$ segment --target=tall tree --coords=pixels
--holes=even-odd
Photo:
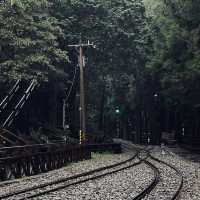
[[[30,78],[46,79],[51,74],[57,73],[64,71],[64,67],[68,60],[66,51],[60,50],[58,38],[63,36],[62,29],[58,25],[58,21],[53,17],[49,15],[49,2],[46,0],[14,0],[11,5],[8,0],[0,6],[0,58],[1,72],[0,74],[1,78],[17,79],[19,78],[32,79]]]

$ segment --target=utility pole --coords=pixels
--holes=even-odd
[[[86,138],[86,116],[85,99],[85,95],[84,78],[84,73],[85,61],[84,56],[83,49],[87,47],[94,47],[95,49],[95,46],[92,42],[91,44],[88,40],[88,43],[82,43],[82,41],[81,40],[79,44],[72,45],[68,45],[68,47],[73,47],[79,50],[79,58],[80,76],[80,104],[79,108],[80,116],[80,125],[79,136],[79,140],[80,144],[84,143],[84,142]]]

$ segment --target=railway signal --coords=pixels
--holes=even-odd
[[[120,111],[119,107],[117,107],[115,108],[116,120],[116,126],[117,136],[119,139],[120,135],[120,118],[119,114],[120,116]]]
[[[120,114],[120,110],[117,108],[115,111],[116,114]]]

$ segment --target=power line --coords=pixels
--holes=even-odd
[[[74,73],[71,85],[68,93],[65,99],[66,103],[68,101],[71,93],[74,86],[75,81],[77,72],[76,65],[74,68]]]
[[[90,47],[94,47],[95,49],[95,45],[94,44],[89,42],[89,41],[86,43],[82,43],[81,40],[79,44],[72,45],[68,45],[68,47],[78,48],[79,50],[79,58],[80,76],[80,105],[79,109],[80,115],[80,130],[79,134],[80,138],[80,144],[85,141],[86,137],[86,124],[85,107],[85,96],[84,79],[84,68],[85,64],[83,52],[83,48]]]

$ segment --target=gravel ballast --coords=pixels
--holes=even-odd
[[[36,186],[39,184],[43,184],[52,181],[62,178],[72,176],[84,172],[96,169],[97,168],[102,167],[120,162],[130,158],[130,155],[124,153],[122,154],[108,154],[110,153],[105,154],[101,154],[95,153],[96,154],[92,154],[92,159],[70,164],[65,167],[45,173],[30,177],[25,177],[21,179],[17,179],[13,181],[7,181],[5,185],[1,182],[0,190],[0,194],[2,194],[20,189],[29,187]]]
[[[150,159],[146,159],[158,168],[160,173],[160,179],[154,190],[148,195],[143,199],[148,200],[153,200],[158,199],[160,200],[171,199],[178,188],[180,181],[180,179],[176,172],[168,166],[165,165],[161,163],[159,163]]]
[[[98,199],[114,199],[118,200],[125,199],[131,199],[141,192],[151,181],[153,177],[153,173],[151,169],[144,164],[138,165],[133,167],[133,168],[122,171],[115,174],[109,175],[105,177],[74,186],[58,192],[56,192],[36,199],[68,199],[72,200],[79,199],[91,199],[89,200]]]
[[[189,158],[189,155],[187,155],[187,158],[177,155],[170,150],[170,149],[166,147],[162,150],[159,148],[155,148],[152,154],[157,158],[158,158],[164,161],[173,165],[182,173],[184,181],[183,184],[183,188],[179,199],[182,200],[200,200],[200,192],[199,194],[200,188],[200,163],[198,162],[191,161]],[[191,156],[192,158],[192,153]]]
[[[101,200],[108,199],[106,200],[114,199],[119,200],[132,199],[148,186],[154,177],[153,170],[143,163],[132,168],[127,169],[105,177],[90,181],[64,189],[39,197],[33,199],[46,199],[59,200],[63,199],[76,200]],[[108,154],[93,154],[93,159],[71,164],[61,169],[56,170],[43,174],[32,177],[26,177],[22,179],[16,180],[14,182],[4,186],[1,184],[0,188],[1,194],[44,183],[60,178],[67,177],[84,172],[123,161],[131,157],[130,152],[116,155],[106,153]],[[182,200],[200,200],[200,163],[191,161],[173,153],[172,150],[166,147],[161,148],[159,147],[154,147],[152,151],[152,155],[161,160],[173,165],[183,174],[184,180],[183,189],[180,198]],[[159,168],[161,175],[161,180],[159,183],[149,195],[144,198],[146,200],[169,200],[177,188],[178,186],[178,177],[175,171],[172,170],[167,167],[163,168],[163,165],[149,159],[149,160]],[[135,161],[139,161],[136,158]]]

